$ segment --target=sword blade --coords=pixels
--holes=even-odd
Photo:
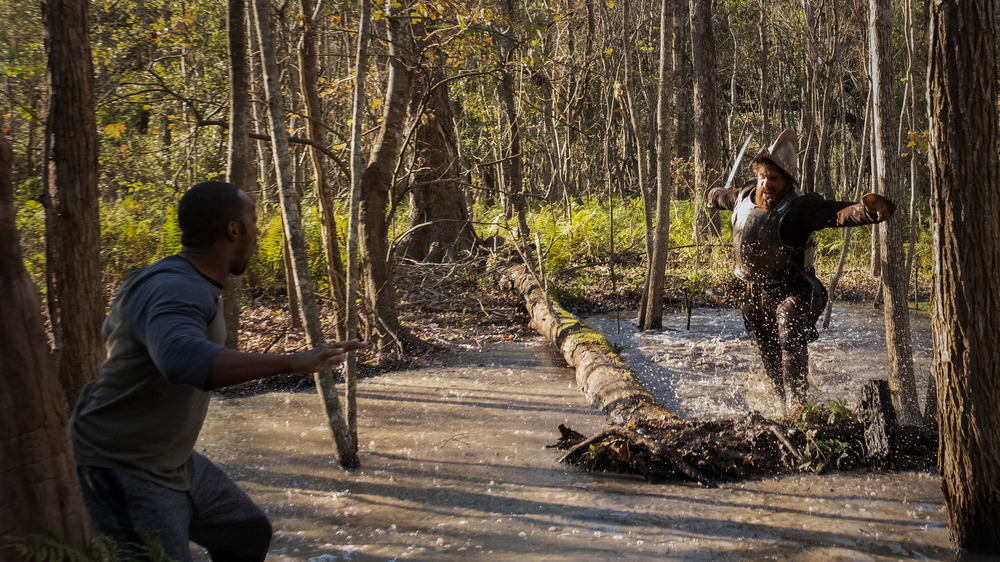
[[[735,175],[739,167],[749,143],[754,135],[751,133],[744,142],[740,151],[736,158],[732,169],[725,184],[724,188],[728,189],[731,185]]]

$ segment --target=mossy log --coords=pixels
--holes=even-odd
[[[563,309],[545,293],[530,270],[522,264],[504,266],[496,271],[497,279],[501,287],[511,289],[523,297],[533,327],[560,350],[566,362],[575,369],[578,386],[592,403],[601,408],[617,423],[639,420],[676,420],[680,418],[657,403],[603,336],[581,322],[577,317]]]
[[[753,411],[742,418],[710,421],[684,420],[660,406],[605,339],[547,296],[530,270],[521,264],[501,267],[496,272],[499,285],[522,295],[533,327],[558,348],[569,365],[575,367],[578,385],[591,402],[605,410],[611,419],[605,429],[590,438],[561,425],[562,438],[553,446],[567,451],[560,461],[590,470],[641,475],[651,482],[690,481],[710,486],[720,482],[806,471],[866,469],[931,469],[935,464],[937,441],[934,429],[913,427],[884,427],[896,423],[893,413],[866,416],[862,423],[816,424],[793,420],[770,420]],[[893,431],[892,450],[886,452],[893,462],[887,462],[883,454],[872,455],[872,449],[886,446],[866,442],[868,436]],[[881,428],[874,432],[870,426],[877,420]]]

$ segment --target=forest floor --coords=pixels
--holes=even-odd
[[[338,468],[331,439],[310,379],[289,377],[215,398],[198,447],[216,461],[269,513],[276,531],[269,560],[365,560],[517,557],[521,559],[578,560],[618,558],[706,560],[787,559],[832,560],[954,559],[938,479],[934,473],[861,473],[805,474],[704,487],[688,484],[650,484],[635,476],[587,473],[558,462],[561,452],[547,447],[558,440],[560,423],[589,435],[601,430],[607,420],[576,387],[575,376],[556,351],[529,327],[520,298],[500,292],[486,271],[459,267],[410,265],[397,268],[401,316],[408,328],[435,348],[422,354],[363,362],[359,393],[359,470]],[[288,314],[278,302],[257,302],[243,313],[242,346],[250,349],[293,350],[302,346],[300,334],[288,327]],[[588,311],[636,307],[634,294],[607,298],[596,283],[591,294],[581,294],[567,308]]]

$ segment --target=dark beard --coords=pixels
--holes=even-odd
[[[758,205],[765,209],[770,210],[777,206],[781,199],[775,194],[769,194],[760,188],[758,191]]]

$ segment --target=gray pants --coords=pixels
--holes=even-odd
[[[223,472],[204,456],[194,452],[194,471],[191,490],[185,491],[173,490],[119,470],[87,466],[78,467],[84,501],[98,532],[110,538],[117,550],[111,559],[124,560],[162,560],[159,550],[173,561],[184,562],[192,560],[189,540],[206,548],[214,561],[262,562],[268,551],[273,530],[266,516]]]

